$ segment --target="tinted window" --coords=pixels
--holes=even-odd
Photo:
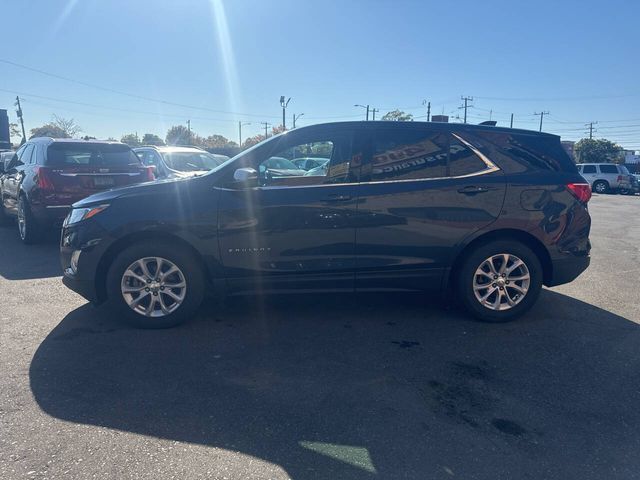
[[[371,168],[371,177],[373,181],[390,180],[421,179],[445,177],[447,173],[447,162],[449,142],[446,134],[419,130],[408,129],[404,130],[383,130],[374,132]]]
[[[47,164],[53,166],[89,166],[114,167],[137,166],[141,164],[139,159],[131,149],[127,145],[101,144],[59,143],[54,143],[48,147],[47,154]]]
[[[599,165],[601,173],[612,174],[617,174],[618,170],[616,165]]]
[[[470,149],[457,139],[454,136],[451,140],[449,151],[450,151],[449,162],[449,176],[460,176],[472,174],[486,169],[487,165]]]
[[[585,165],[583,168],[583,169],[582,173],[587,174],[595,174],[596,172],[596,167],[593,165]]]

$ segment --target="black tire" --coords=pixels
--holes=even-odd
[[[33,215],[29,203],[24,195],[20,195],[18,202],[18,219],[17,223],[19,236],[23,243],[29,245],[37,243],[41,238],[41,227]],[[24,223],[21,222],[21,216],[23,216]]]
[[[527,246],[515,240],[499,240],[480,245],[472,251],[467,253],[462,263],[457,280],[457,291],[460,299],[468,312],[481,321],[498,323],[513,320],[527,312],[537,301],[542,287],[543,273],[540,261],[535,253]],[[488,258],[505,253],[514,256],[523,261],[529,274],[529,285],[526,294],[513,306],[505,310],[494,310],[484,305],[476,296],[474,290],[474,278],[477,270]],[[520,295],[512,290],[513,286],[503,285],[502,291],[509,291],[511,295]],[[490,290],[489,289],[481,291],[481,295]]]
[[[153,329],[170,328],[183,323],[192,318],[199,308],[203,300],[205,287],[205,280],[202,269],[198,261],[190,252],[164,242],[143,241],[129,247],[120,253],[113,261],[108,271],[106,281],[107,299],[106,306],[121,314],[120,317],[129,324],[138,328]],[[124,273],[135,261],[147,257],[159,257],[173,263],[180,271],[184,278],[186,286],[186,292],[181,304],[173,311],[163,316],[157,317],[146,316],[133,310],[127,303],[121,289],[121,285]],[[163,292],[155,291],[157,297],[167,298]]]
[[[599,180],[593,183],[593,191],[600,194],[604,194],[609,193],[610,189],[610,186],[608,182],[604,180]]]

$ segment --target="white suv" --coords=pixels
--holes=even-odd
[[[619,165],[611,163],[586,163],[576,165],[582,175],[590,184],[593,191],[601,194],[611,192],[628,193],[631,189],[631,177],[630,173],[624,165]]]

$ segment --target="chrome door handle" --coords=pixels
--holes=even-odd
[[[468,186],[458,189],[458,192],[467,195],[473,195],[481,193],[487,192],[490,190],[486,187],[471,186]]]

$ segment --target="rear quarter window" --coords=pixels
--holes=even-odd
[[[617,165],[616,165],[610,164],[612,165],[601,165],[599,166],[600,170],[601,173],[608,174],[618,174],[618,169]]]
[[[55,143],[48,146],[46,163],[48,166],[59,167],[87,166],[106,167],[117,167],[140,166],[141,162],[134,152],[126,145],[100,144],[75,144]]]

